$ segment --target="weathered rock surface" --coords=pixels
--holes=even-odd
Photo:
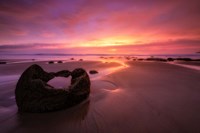
[[[57,72],[56,71],[55,76],[60,77],[69,77],[71,74],[71,72],[67,70],[62,70]]]
[[[74,71],[70,72],[67,70],[60,71],[56,73],[52,72],[49,73],[44,71],[39,65],[33,65],[31,66],[25,70],[18,81],[15,91],[16,102],[19,110],[21,112],[45,112],[58,110],[70,107],[75,105],[79,103],[88,97],[90,92],[90,81],[89,77],[87,73],[84,69],[80,68],[74,70]],[[71,83],[71,87],[70,85],[68,89],[65,88],[61,89],[57,89],[47,84],[48,81],[52,79],[56,76],[58,76],[67,77],[71,75],[72,76]]]

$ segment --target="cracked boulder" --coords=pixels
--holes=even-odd
[[[42,69],[39,65],[34,64],[25,70],[22,74],[17,83],[15,91],[16,104],[17,104],[19,112],[46,112],[59,110],[73,106],[78,104],[84,100],[89,96],[90,92],[90,81],[89,77],[87,73],[84,69],[80,68],[75,69],[71,72],[67,70],[62,70],[58,72],[47,72]],[[55,77],[70,77],[68,76],[72,76],[71,81],[71,85],[67,88],[58,89],[51,86],[47,84],[47,82]]]

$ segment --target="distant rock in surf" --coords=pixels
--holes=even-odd
[[[190,58],[176,58],[176,60],[181,61],[192,61],[192,59]]]
[[[172,58],[167,58],[167,61],[174,61],[174,59]]]
[[[54,61],[49,61],[48,64],[54,64]]]
[[[193,59],[193,61],[200,61],[200,59]]]
[[[200,59],[196,59],[186,58],[167,58],[167,61],[200,61]]]
[[[90,70],[89,73],[92,74],[97,74],[99,72],[95,70]]]
[[[58,61],[58,63],[63,63],[63,61]]]
[[[163,58],[148,58],[145,60],[150,61],[157,61],[166,62],[167,60]]]
[[[6,64],[8,63],[4,61],[0,61],[0,64]]]
[[[140,61],[143,61],[145,59],[142,58],[140,58],[136,60]]]

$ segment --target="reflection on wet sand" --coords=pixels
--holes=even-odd
[[[117,66],[110,67],[104,68],[102,68],[98,70],[98,74],[94,75],[90,75],[91,80],[97,80],[102,78],[103,77],[116,72],[121,70],[122,69],[129,67],[130,66],[123,61],[124,60],[116,59],[101,59],[99,60],[103,63],[109,64],[108,65],[113,63],[117,63],[119,65]]]
[[[45,132],[54,132],[51,130],[53,129],[58,132],[64,132],[67,128],[68,132],[70,130],[74,130],[75,127],[81,127],[82,120],[83,122],[87,116],[89,109],[90,105],[90,101],[88,98],[88,100],[75,107],[73,107],[69,109],[64,110],[55,112],[35,114],[29,113],[18,114],[18,122],[20,126],[20,131],[23,132],[37,132],[38,130],[41,131],[45,128]]]

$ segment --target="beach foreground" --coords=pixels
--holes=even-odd
[[[173,132],[190,133],[196,133],[200,132],[199,122],[200,124],[200,105],[199,107],[200,99],[200,71],[161,62],[146,62],[132,61],[126,62],[128,67],[122,66],[122,64],[113,62],[108,63],[89,61],[82,62],[68,62],[60,64],[48,64],[45,62],[37,62],[23,63],[0,65],[0,129],[1,133],[36,133],[34,132],[42,133],[47,132],[52,133],[56,132],[63,133],[75,133],[79,132],[84,133],[97,133],[95,132],[106,133],[114,132],[121,133],[127,132],[146,133],[169,133]],[[15,86],[20,75],[27,67],[35,63],[40,65],[47,71],[57,71],[67,69],[72,70],[78,67],[82,67],[88,71],[93,69],[98,71],[99,73],[94,75],[90,75],[91,81],[91,93],[89,98],[80,104],[71,108],[59,111],[47,113],[26,113],[18,114],[17,107],[15,101],[14,92]]]

